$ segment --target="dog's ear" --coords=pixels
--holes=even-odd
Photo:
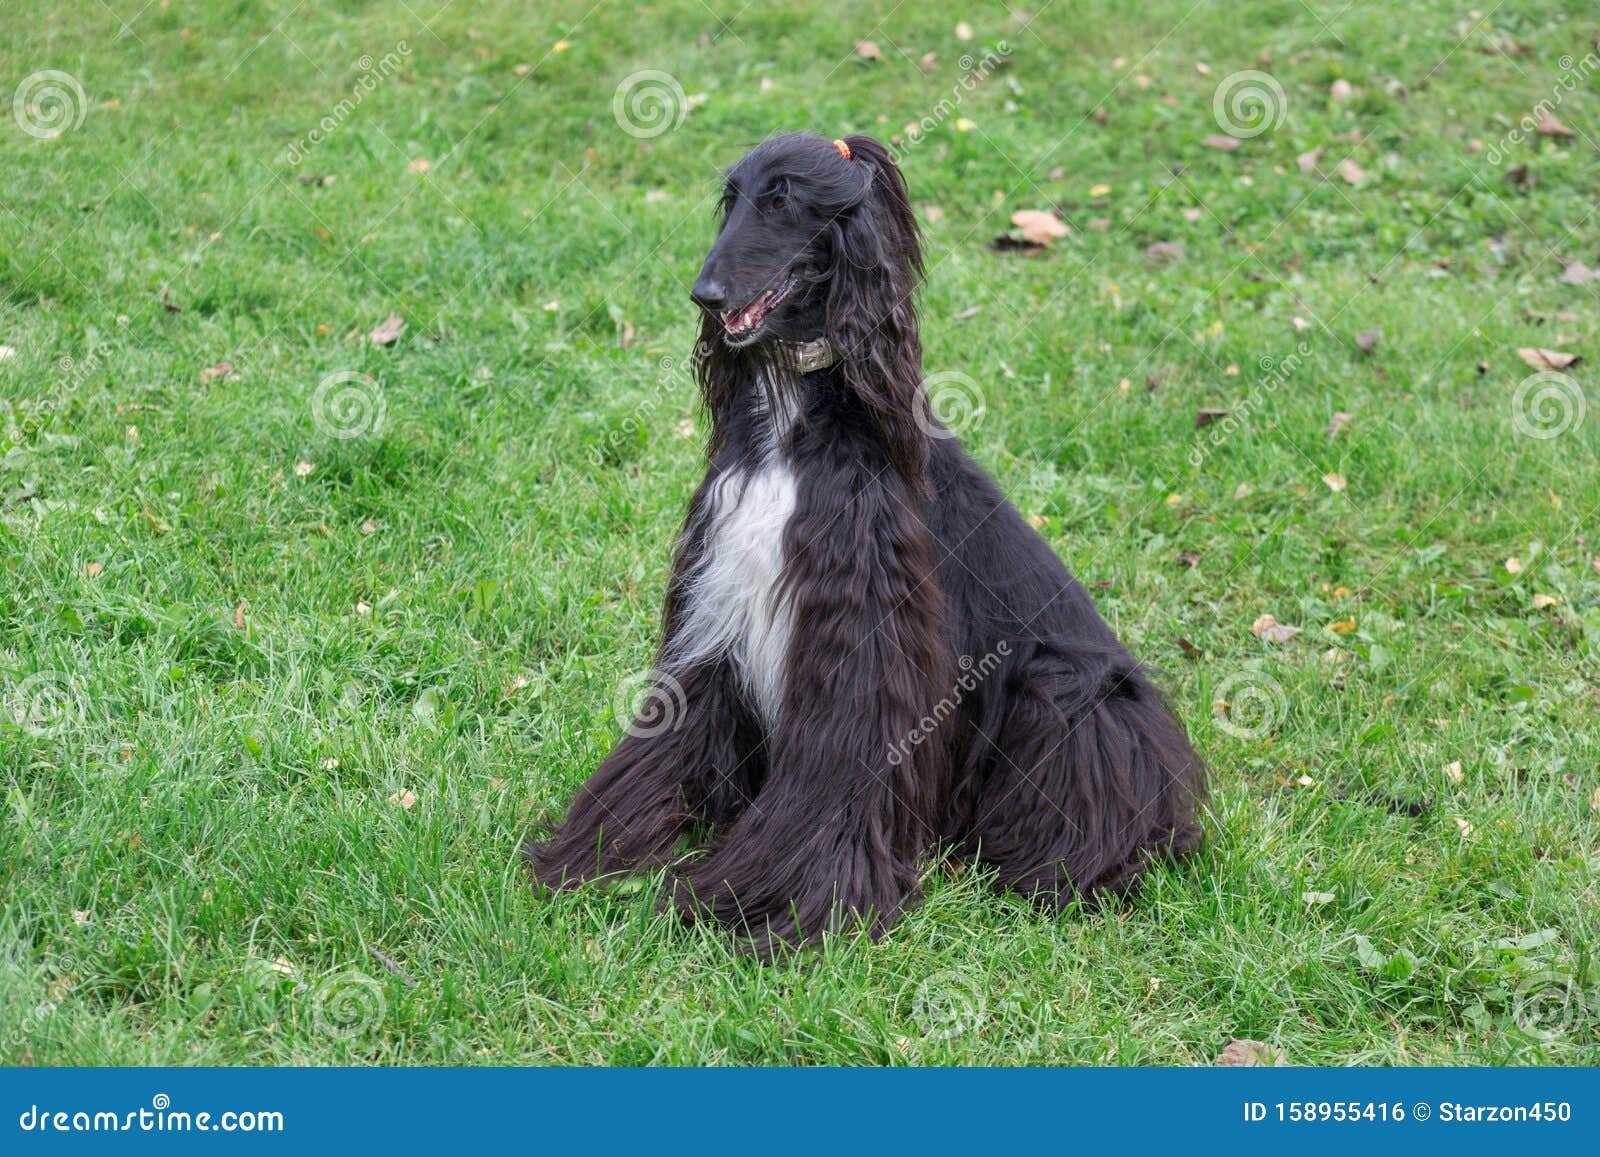
[[[865,183],[862,199],[835,222],[833,266],[830,272],[828,311],[829,340],[838,354],[844,379],[877,419],[894,463],[913,483],[921,484],[927,451],[927,436],[918,406],[922,406],[921,355],[914,296],[923,273],[920,233],[904,179],[888,150],[870,136],[854,135],[845,138],[851,164]]]

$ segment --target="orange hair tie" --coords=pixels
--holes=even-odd
[[[836,139],[832,142],[843,158],[847,160],[851,160],[852,154],[850,148],[844,139]]]

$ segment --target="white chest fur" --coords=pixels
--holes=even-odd
[[[759,467],[722,476],[709,496],[709,520],[703,556],[688,578],[686,614],[667,651],[673,661],[687,662],[724,654],[731,659],[767,726],[774,726],[783,697],[783,676],[793,617],[776,592],[782,571],[784,530],[795,509],[796,491],[794,473],[777,455],[770,455]]]

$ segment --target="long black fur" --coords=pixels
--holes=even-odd
[[[1157,690],[1098,614],[1088,594],[982,470],[932,417],[924,391],[914,294],[923,269],[918,229],[902,176],[885,148],[865,135],[845,138],[850,157],[817,135],[796,133],[767,140],[729,173],[721,230],[695,289],[705,309],[696,366],[711,424],[707,476],[691,502],[665,606],[661,668],[683,691],[676,727],[635,729],[588,780],[559,829],[526,849],[532,877],[552,890],[603,875],[674,864],[669,900],[689,919],[719,920],[757,951],[810,941],[857,919],[879,934],[917,897],[919,865],[938,847],[991,868],[998,884],[1057,907],[1128,891],[1154,857],[1186,854],[1200,847],[1204,768]],[[726,654],[679,665],[671,658],[709,530],[708,497],[716,481],[781,452],[797,478],[798,503],[784,531],[780,594],[793,618],[781,709],[770,729]],[[795,286],[750,344],[734,345],[719,314],[784,283]],[[800,375],[777,368],[783,343],[826,335],[840,359],[830,368]],[[784,404],[797,414],[774,451],[773,410]]]

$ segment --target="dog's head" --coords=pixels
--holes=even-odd
[[[867,136],[855,135],[835,143],[813,133],[789,133],[771,138],[748,153],[726,176],[720,210],[721,227],[690,294],[707,315],[704,333],[735,349],[775,341],[800,342],[827,335],[837,347],[851,341],[852,331],[893,322],[898,311],[911,309],[910,299],[921,271],[920,240],[903,178],[885,147]]]

